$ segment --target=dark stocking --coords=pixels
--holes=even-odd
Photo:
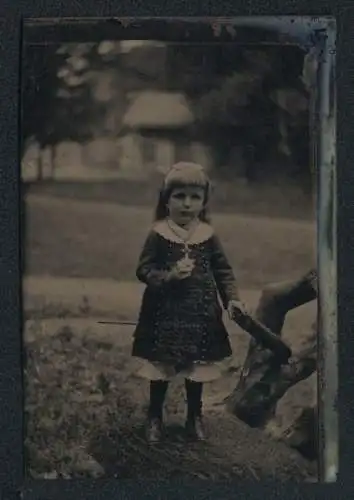
[[[199,382],[194,382],[188,379],[185,380],[185,385],[187,400],[188,409],[187,418],[193,420],[197,417],[201,417],[202,409],[202,394],[203,384]]]
[[[150,381],[150,402],[149,406],[148,413],[149,418],[155,418],[162,419],[163,410],[163,406],[168,386],[168,381],[160,380],[155,381]]]

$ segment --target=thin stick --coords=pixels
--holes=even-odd
[[[137,324],[137,322],[135,321],[98,321],[98,324],[116,325],[127,325],[136,326]]]

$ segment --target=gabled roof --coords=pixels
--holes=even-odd
[[[123,119],[123,126],[134,128],[154,128],[181,127],[186,126],[194,122],[194,118],[184,94],[173,92],[151,91],[143,91],[138,93],[133,97],[131,106],[128,109]]]

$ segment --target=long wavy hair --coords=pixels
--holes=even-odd
[[[160,187],[159,193],[158,200],[154,215],[154,221],[156,222],[165,219],[169,213],[167,205],[169,201],[171,195],[174,189],[179,189],[193,186],[194,187],[204,187],[204,207],[199,215],[199,219],[203,222],[211,223],[209,222],[211,221],[209,208],[210,194],[211,186],[208,180],[205,185],[201,185],[197,182],[187,182],[180,180],[173,180],[166,187],[165,183]]]

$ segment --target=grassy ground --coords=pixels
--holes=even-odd
[[[25,248],[25,273],[29,275],[44,275],[91,278],[109,278],[119,280],[135,280],[135,269],[140,250],[152,219],[152,210],[141,207],[132,207],[109,203],[81,202],[71,200],[29,196],[26,203]],[[295,278],[313,264],[313,246],[315,235],[314,225],[309,222],[218,213],[213,216],[214,225],[223,243],[226,252],[237,274],[240,284],[244,288],[259,288],[272,281]]]
[[[271,184],[259,183],[255,186],[247,184],[243,181],[230,178],[229,180],[213,180],[212,202],[214,211],[222,213],[237,213],[253,215],[267,215],[271,217],[298,219],[307,220],[312,217],[312,211],[311,198],[306,190],[298,184],[290,182],[288,177],[285,181]],[[157,193],[161,183],[161,177],[157,176],[148,180],[137,181],[120,179],[120,180],[97,181],[93,182],[57,181],[46,180],[39,183],[34,182],[23,184],[23,193],[28,194],[40,194],[65,199],[116,203],[129,206],[153,207],[156,202]]]
[[[86,323],[77,328],[68,310],[65,320],[49,319],[47,323],[40,318],[48,317],[48,310],[36,311],[35,320],[27,316],[25,339],[27,358],[26,376],[27,466],[31,477],[99,477],[116,475],[129,478],[149,476],[169,477],[176,475],[218,478],[232,477],[268,478],[304,480],[314,475],[314,466],[280,443],[273,441],[262,433],[248,428],[222,410],[216,403],[234,387],[247,345],[247,335],[243,332],[229,328],[234,354],[229,374],[225,378],[206,387],[205,397],[207,426],[211,437],[206,445],[185,445],[181,431],[184,415],[184,405],[181,382],[172,387],[167,402],[166,414],[169,425],[167,442],[156,449],[147,448],[141,434],[148,386],[133,375],[134,365],[131,359],[131,330],[119,331],[114,327],[99,331],[95,318],[96,310],[83,313]],[[134,207],[124,204],[72,200],[72,196],[45,196],[32,194],[26,197],[26,275],[47,275],[52,281],[56,277],[107,278],[120,281],[133,279],[137,258],[151,219],[151,211],[145,207]],[[213,219],[231,262],[235,268],[242,288],[257,289],[268,282],[297,277],[311,266],[314,228],[310,222],[256,216],[236,215],[218,212]],[[279,407],[279,425],[285,425],[305,403],[312,399],[312,382],[308,380],[291,390]],[[309,332],[314,310],[306,309],[290,316],[284,337],[297,348]],[[56,308],[47,301],[47,305],[54,316]]]
[[[254,479],[306,480],[315,476],[315,465],[280,443],[272,440],[260,431],[252,430],[224,411],[223,406],[217,405],[234,387],[247,344],[247,337],[241,330],[229,329],[234,352],[234,357],[224,378],[205,386],[204,396],[205,416],[209,439],[205,445],[186,443],[183,434],[185,407],[182,381],[173,382],[168,394],[165,417],[167,433],[165,442],[156,447],[148,447],[143,438],[143,427],[148,394],[148,383],[133,376],[139,362],[131,360],[131,327],[112,327],[106,335],[103,327],[95,327],[95,319],[67,320],[28,321],[26,325],[26,407],[27,429],[26,447],[27,457],[27,473],[34,478],[118,477],[123,478],[150,477],[169,478],[173,476],[211,478],[215,480],[238,477]],[[289,395],[279,411],[279,426],[296,413],[304,402],[309,402],[312,396],[311,381],[306,381]],[[287,326],[287,337],[293,335],[299,322],[295,316]],[[309,310],[300,316],[309,318]],[[294,343],[300,345],[299,335]]]

